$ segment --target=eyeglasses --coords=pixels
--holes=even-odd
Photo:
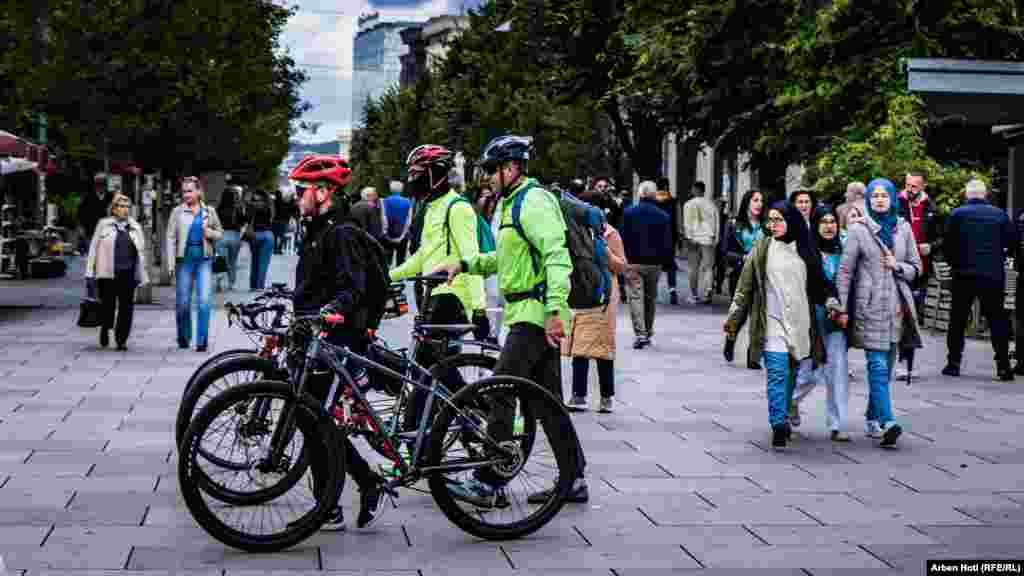
[[[770,223],[783,223],[785,222],[785,218],[772,216],[767,218],[767,222]]]

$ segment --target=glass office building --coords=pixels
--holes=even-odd
[[[353,98],[352,126],[358,127],[363,125],[364,115],[364,107],[368,99],[379,98],[389,87],[399,85],[402,67],[401,59],[408,51],[408,47],[402,42],[401,33],[404,28],[419,26],[422,22],[408,21],[382,22],[376,14],[359,18],[359,30],[354,40],[353,61]]]

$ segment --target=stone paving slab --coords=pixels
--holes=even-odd
[[[1024,442],[1015,431],[1024,419],[1024,382],[991,383],[991,352],[986,342],[967,341],[964,378],[951,379],[938,376],[944,357],[942,338],[926,334],[926,349],[918,355],[921,383],[893,386],[894,405],[906,431],[897,450],[883,451],[860,433],[865,394],[863,354],[851,353],[851,364],[860,377],[851,385],[851,445],[833,445],[826,437],[822,391],[816,390],[803,405],[804,421],[795,443],[784,453],[770,449],[763,373],[720,360],[722,307],[660,307],[655,347],[632,352],[628,319],[620,318],[617,412],[608,416],[590,412],[574,416],[589,461],[590,504],[566,506],[550,524],[520,542],[482,542],[460,531],[442,515],[429,495],[407,491],[371,531],[316,535],[292,551],[269,556],[245,554],[225,547],[198,528],[179,497],[172,430],[183,383],[206,355],[175,350],[173,312],[140,306],[128,353],[98,349],[93,331],[72,328],[76,310],[45,310],[21,315],[0,332],[0,548],[11,574],[100,570],[93,574],[226,573],[459,575],[594,574],[827,574],[920,573],[925,556],[995,557],[1024,540]],[[249,344],[216,313],[212,332],[212,351]],[[400,342],[408,339],[408,318],[386,325],[382,335]],[[357,495],[351,489],[345,492],[346,516],[354,519]]]

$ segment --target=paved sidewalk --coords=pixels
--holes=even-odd
[[[44,574],[91,570],[113,575],[152,570],[210,574],[336,572],[342,574],[472,575],[481,574],[714,574],[763,573],[778,574],[923,574],[925,558],[1024,557],[1024,439],[1018,431],[1024,420],[1024,381],[994,383],[989,344],[969,340],[961,379],[939,377],[945,345],[932,336],[917,360],[924,378],[910,387],[894,385],[895,407],[907,431],[898,450],[883,451],[861,435],[862,417],[853,418],[854,443],[832,446],[824,428],[824,391],[815,391],[805,404],[804,424],[792,449],[781,454],[770,451],[764,373],[724,364],[721,355],[722,308],[660,305],[653,348],[633,352],[627,312],[619,319],[618,410],[613,415],[584,414],[575,419],[588,457],[591,503],[567,506],[553,522],[527,540],[500,543],[475,541],[448,522],[427,495],[407,491],[372,531],[316,536],[292,550],[272,555],[252,555],[226,548],[200,530],[180,501],[171,433],[178,400],[185,380],[203,356],[175,348],[173,312],[140,308],[128,353],[98,349],[95,331],[74,328],[74,309],[0,310],[0,552],[10,573]],[[211,333],[212,353],[245,342],[217,313]],[[850,360],[859,377],[852,385],[851,413],[861,414],[866,401],[863,354],[853,351]],[[408,318],[387,324],[385,336],[399,342],[407,339]]]

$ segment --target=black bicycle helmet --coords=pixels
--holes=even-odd
[[[505,162],[517,160],[525,162],[529,160],[532,149],[532,138],[522,136],[508,135],[495,138],[485,146],[478,164],[487,171],[492,171]]]

